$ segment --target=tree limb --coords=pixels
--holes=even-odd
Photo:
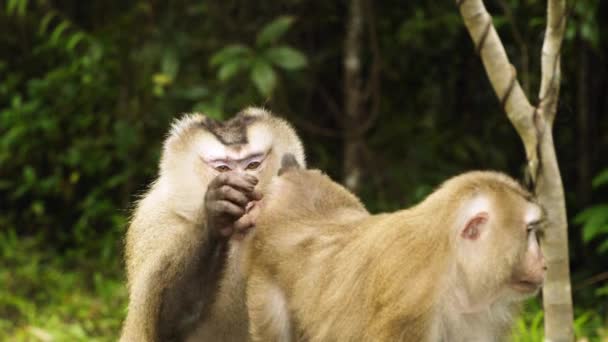
[[[547,28],[542,49],[540,103],[536,108],[531,105],[522,90],[516,78],[515,68],[511,65],[482,0],[457,0],[461,15],[480,55],[491,84],[509,118],[523,141],[526,152],[531,179],[538,202],[545,208],[548,224],[545,236],[541,242],[547,266],[547,272],[543,290],[543,305],[545,313],[545,341],[572,341],[574,336],[573,331],[573,314],[569,264],[567,224],[564,192],[553,141],[552,129],[558,103],[560,75],[560,52],[565,26],[565,0],[548,0]]]
[[[344,45],[344,58],[343,62],[344,72],[344,105],[345,111],[343,121],[343,128],[347,135],[357,131],[362,117],[362,93],[361,62],[360,54],[361,52],[363,25],[364,18],[363,13],[363,0],[351,0],[350,5]],[[358,189],[362,172],[360,162],[360,147],[363,143],[362,139],[357,136],[346,138],[344,142],[344,183],[347,188],[354,192]]]
[[[522,35],[520,31],[517,27],[515,17],[514,19],[513,13],[508,5],[505,0],[499,0],[498,2],[504,12],[505,16],[510,23],[511,32],[521,51],[520,56],[520,61],[521,67],[523,71],[521,75],[522,79],[524,93],[528,96],[530,91],[529,72],[529,55],[528,48]]]
[[[536,109],[529,102],[516,77],[516,70],[510,62],[502,43],[492,23],[492,19],[481,0],[461,0],[457,1],[461,15],[479,54],[491,84],[510,120],[524,142],[527,158],[531,163],[530,167],[534,174],[537,167],[537,153],[536,148],[538,140],[536,134],[532,115]]]
[[[564,34],[566,21],[565,0],[552,0],[548,1],[547,18],[547,27],[542,48],[541,61],[541,83],[539,97],[540,101],[539,106],[546,120],[552,123],[556,114],[557,104],[560,85],[561,72],[560,67],[560,58],[561,46]]]

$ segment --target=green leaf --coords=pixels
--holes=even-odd
[[[503,16],[493,16],[493,23],[496,29],[500,29],[501,28],[507,24],[509,24],[509,21]]]
[[[81,32],[78,32],[73,35],[72,35],[68,41],[66,46],[69,51],[75,50],[74,49],[80,41],[82,41],[87,36],[85,34]]]
[[[191,86],[183,88],[177,89],[175,92],[176,96],[180,97],[181,98],[192,100],[196,100],[202,98],[207,95],[209,94],[209,90],[205,87],[200,85],[194,85],[196,86]]]
[[[18,16],[22,17],[25,16],[28,3],[28,0],[20,0],[18,3],[17,12]]]
[[[57,15],[55,12],[51,12],[47,14],[46,14],[41,21],[39,29],[39,34],[44,34],[46,31],[51,21]]]
[[[71,24],[67,21],[62,21],[55,29],[51,35],[50,39],[51,43],[56,44],[61,35],[70,25]]]
[[[8,15],[12,15],[16,12],[15,11],[19,5],[19,2],[22,0],[8,0],[6,6],[6,12]]]
[[[210,60],[210,66],[217,66],[231,60],[243,58],[250,54],[250,49],[244,45],[236,44],[232,44],[234,45],[229,45],[223,48],[212,56]]]
[[[218,120],[224,120],[225,116],[224,105],[226,97],[224,93],[218,93],[207,101],[198,103],[194,106],[192,111],[204,113],[208,117]]]
[[[608,252],[608,239],[607,239],[601,243],[597,250],[598,250],[598,252],[603,254],[604,253]]]
[[[566,28],[564,36],[564,39],[567,41],[571,41],[575,38],[577,30],[577,28],[573,25],[568,25]]]
[[[35,170],[32,166],[28,165],[23,169],[23,175],[25,183],[29,184],[33,184],[36,180],[37,179]]]
[[[604,286],[602,287],[601,287],[596,290],[595,291],[595,295],[599,297],[602,296],[608,296],[608,286]]]
[[[251,79],[254,83],[259,92],[263,95],[267,97],[271,95],[276,85],[277,80],[275,71],[272,69],[271,65],[264,61],[258,60],[254,65],[251,74]]]
[[[597,188],[603,185],[608,184],[608,169],[607,169],[605,170],[604,170],[592,180],[592,184],[593,188]]]
[[[223,82],[228,80],[232,78],[234,76],[241,70],[242,70],[243,65],[244,65],[241,60],[232,60],[222,64],[222,65],[218,71],[218,75],[217,76],[219,80]]]
[[[290,16],[281,16],[274,20],[268,24],[258,33],[256,41],[256,45],[260,47],[262,46],[266,46],[280,38],[289,29],[293,22],[294,18]]]
[[[573,221],[575,224],[582,225],[588,220],[591,215],[592,217],[593,212],[592,212],[589,207],[588,209],[586,209],[577,214],[573,219]]]
[[[574,222],[578,224],[583,224],[582,231],[582,237],[584,242],[588,242],[600,235],[608,233],[608,204],[601,204],[585,209],[574,218]]]
[[[152,79],[154,84],[163,87],[168,85],[172,83],[174,81],[173,80],[170,75],[169,75],[162,73],[157,73],[153,75]]]
[[[171,79],[175,79],[177,75],[179,68],[179,61],[176,53],[172,50],[167,50],[164,54],[162,58],[161,70],[163,74],[168,75]]]
[[[295,70],[303,68],[307,65],[307,59],[305,55],[298,51],[294,49],[289,47],[283,46],[284,47],[271,48],[266,51],[266,55],[271,62],[276,65],[286,70]]]
[[[32,202],[31,207],[32,212],[38,216],[39,216],[43,215],[45,211],[45,207],[44,202],[43,202],[39,200],[36,200]]]

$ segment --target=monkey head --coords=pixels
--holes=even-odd
[[[456,190],[459,194],[453,192],[453,201],[459,198],[460,207],[455,218],[456,230],[452,237],[458,241],[454,245],[456,249],[457,261],[455,269],[457,281],[465,286],[457,297],[461,299],[464,306],[471,309],[498,301],[518,301],[536,294],[543,283],[546,268],[542,252],[539,245],[538,236],[541,232],[545,220],[543,211],[530,194],[514,181],[504,175],[490,172],[472,172],[449,180],[443,187]]]
[[[300,165],[305,165],[305,156],[301,142],[292,127],[287,122],[260,108],[247,108],[228,121],[219,122],[200,114],[189,114],[175,121],[163,147],[160,168],[159,186],[171,192],[176,211],[186,217],[195,217],[199,214],[202,203],[201,190],[205,189],[212,179],[221,173],[230,172],[246,173],[255,176],[259,180],[256,190],[263,192],[270,181],[276,174],[280,164],[280,157],[289,152]]]
[[[345,188],[333,181],[328,175],[317,169],[305,169],[296,156],[290,153],[285,153],[281,160],[281,165],[278,171],[278,177],[273,178],[262,200],[254,206],[252,213],[258,220],[262,220],[263,225],[268,225],[273,220],[285,221],[291,218],[304,218],[311,219],[318,218],[327,219],[328,215],[333,215],[337,213],[349,213],[356,217],[361,213],[369,214],[359,199]]]

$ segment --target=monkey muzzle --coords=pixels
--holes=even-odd
[[[524,294],[532,294],[539,290],[542,285],[542,282],[538,283],[539,282],[534,282],[522,280],[511,283],[511,287],[515,290]]]
[[[518,276],[513,277],[510,286],[515,290],[523,294],[529,294],[531,295],[535,293],[542,287],[544,280],[545,272],[544,267],[536,272],[529,273],[525,274],[521,274]]]

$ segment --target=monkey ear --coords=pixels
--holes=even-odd
[[[283,155],[281,162],[281,166],[279,170],[278,169],[278,174],[279,176],[288,171],[291,169],[300,169],[301,167],[295,157],[292,153],[287,153]]]
[[[477,240],[480,235],[481,230],[488,220],[488,212],[479,212],[467,220],[465,225],[461,232],[461,237],[465,239],[472,240]]]

